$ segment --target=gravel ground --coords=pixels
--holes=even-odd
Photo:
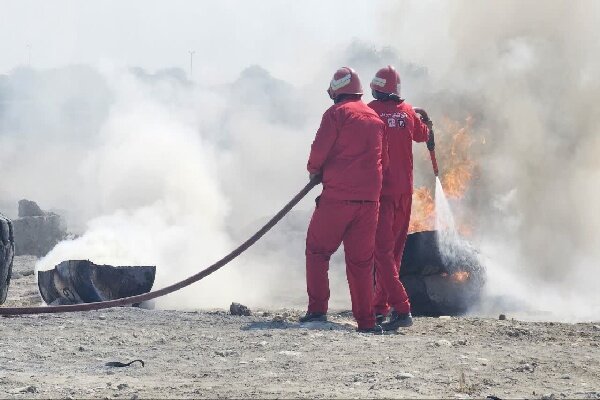
[[[92,312],[3,318],[0,342],[0,398],[214,398],[218,397],[303,398],[484,398],[491,395],[501,398],[577,398],[600,399],[600,323],[573,324],[532,322],[476,318],[416,318],[414,326],[397,334],[378,336],[355,333],[350,312],[333,312],[328,323],[298,324],[299,310],[255,310],[250,317],[232,316],[220,309],[191,312],[121,308]],[[33,273],[34,258],[17,256],[7,306],[40,304]],[[126,362],[142,358],[144,367],[137,363],[121,368],[105,366],[110,361]]]

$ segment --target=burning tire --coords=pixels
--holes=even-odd
[[[14,236],[12,223],[9,219],[0,214],[0,304],[4,303],[6,299],[11,278],[14,253]]]
[[[409,296],[413,314],[431,316],[464,314],[469,308],[478,303],[485,280],[485,271],[479,260],[477,253],[466,241],[460,240],[450,243],[444,243],[437,231],[423,231],[408,235],[402,260],[400,276]]]

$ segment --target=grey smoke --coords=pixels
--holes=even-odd
[[[600,245],[600,217],[593,206],[600,201],[599,115],[594,109],[594,101],[600,97],[600,43],[597,39],[600,32],[600,3],[591,1],[474,2],[458,1],[449,3],[411,3],[406,7],[389,6],[384,35],[405,57],[427,66],[432,86],[444,95],[437,97],[433,94],[423,101],[434,110],[434,115],[453,114],[457,108],[475,115],[475,130],[486,138],[486,143],[475,156],[478,162],[478,176],[469,195],[471,202],[462,205],[475,221],[481,247],[492,257],[488,289],[491,294],[516,298],[523,308],[547,312],[557,318],[596,319],[600,316],[599,274]]]

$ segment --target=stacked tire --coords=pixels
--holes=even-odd
[[[15,247],[14,246],[14,236],[12,223],[8,218],[1,214],[0,215],[0,304],[4,303],[7,297],[12,270],[13,260]]]

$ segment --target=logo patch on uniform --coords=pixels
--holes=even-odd
[[[393,128],[402,128],[406,127],[406,119],[408,118],[408,114],[405,112],[396,112],[392,113],[384,113],[380,114],[380,117],[385,120],[387,120],[388,127]]]

